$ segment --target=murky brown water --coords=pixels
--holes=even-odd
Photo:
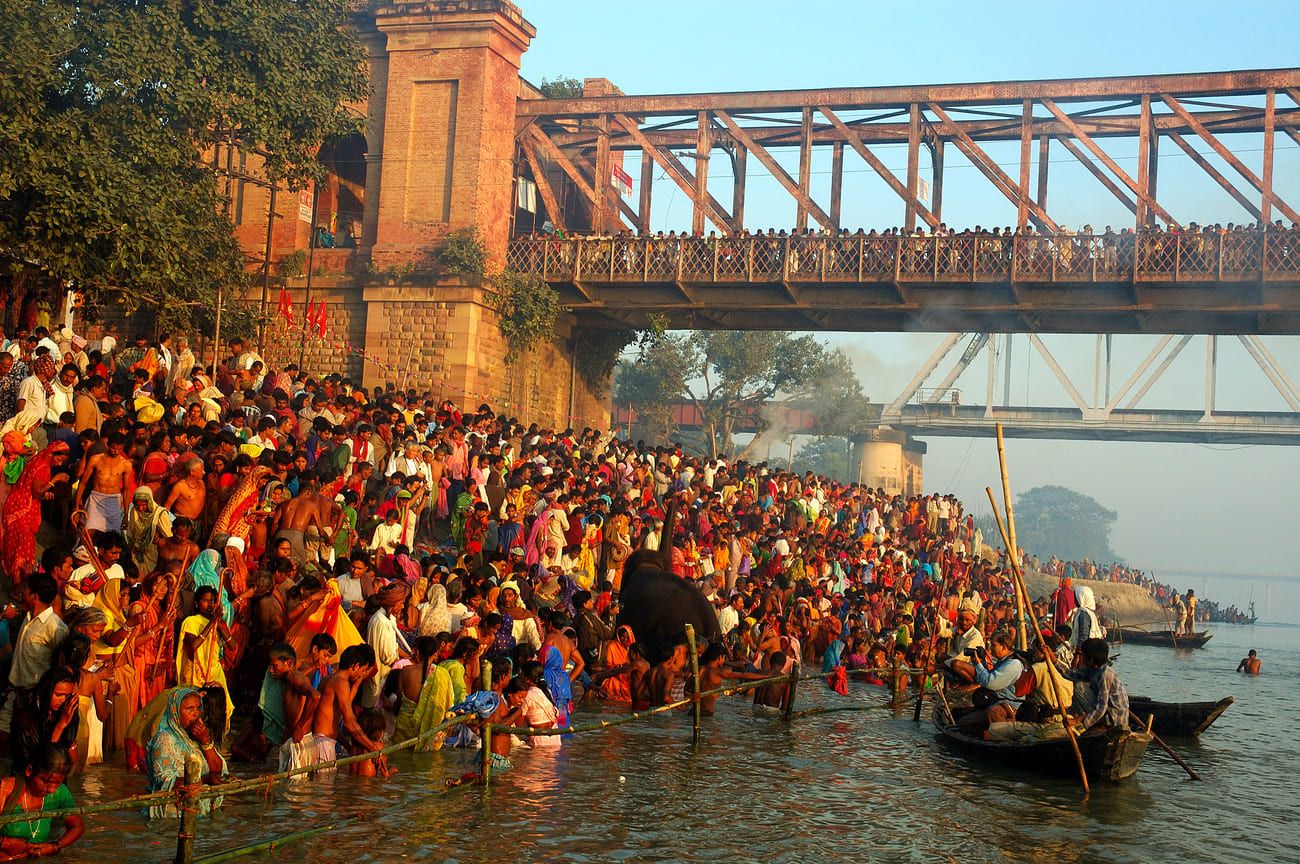
[[[574,738],[556,755],[517,752],[515,770],[496,776],[489,792],[467,786],[443,792],[443,778],[473,767],[470,753],[402,754],[399,777],[386,781],[343,775],[279,790],[272,801],[253,794],[229,801],[215,820],[200,822],[199,855],[354,816],[329,833],[262,856],[259,860],[329,862],[428,861],[464,862],[749,861],[917,861],[1187,862],[1192,861],[1275,862],[1300,860],[1300,839],[1292,820],[1300,794],[1300,751],[1293,720],[1300,712],[1300,628],[1218,628],[1207,650],[1188,653],[1125,645],[1118,667],[1130,690],[1170,700],[1237,695],[1239,699],[1199,745],[1177,745],[1206,781],[1192,784],[1163,754],[1150,753],[1136,779],[1119,787],[1099,787],[1084,804],[1074,783],[1008,773],[968,759],[936,739],[931,726],[881,708],[801,717],[792,725],[753,717],[740,699],[724,701],[706,724],[702,746],[692,753],[688,717],[674,716]],[[132,813],[93,817],[89,834],[63,861],[160,861],[174,853],[176,823],[148,824]],[[109,767],[73,784],[80,803],[140,791],[144,780]],[[847,700],[806,682],[797,707],[882,704],[884,690],[856,685]],[[1252,681],[1232,672],[1247,647],[1260,648],[1266,675]]]

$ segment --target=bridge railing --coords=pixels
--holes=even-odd
[[[934,236],[805,235],[783,236],[753,235],[714,237],[584,237],[518,236],[510,241],[506,261],[512,269],[553,282],[627,283],[981,283],[1197,282],[1234,282],[1300,279],[1300,230],[1266,232],[1018,235],[1006,236],[965,234]]]

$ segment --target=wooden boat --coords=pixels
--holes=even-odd
[[[1077,762],[1068,737],[1032,742],[989,741],[968,735],[958,730],[949,713],[942,704],[935,704],[933,723],[945,740],[967,751],[1017,769],[1027,769],[1068,779],[1078,777]],[[1136,773],[1153,735],[1144,731],[1111,729],[1103,732],[1092,732],[1079,736],[1078,742],[1087,775],[1092,782],[1119,782],[1130,778]]]
[[[1140,696],[1130,696],[1130,714],[1134,726],[1140,724],[1145,728],[1147,717],[1153,717],[1152,730],[1162,737],[1178,737],[1189,738],[1198,736],[1209,728],[1236,700],[1231,695],[1216,702],[1161,702]]]
[[[1207,631],[1202,631],[1189,635],[1176,635],[1170,630],[1152,631],[1129,627],[1121,627],[1108,631],[1111,641],[1128,644],[1183,648],[1203,648],[1213,635]]]

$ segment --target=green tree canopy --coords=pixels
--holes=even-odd
[[[818,436],[810,440],[794,454],[793,467],[798,472],[811,471],[818,475],[842,482],[849,482],[857,479],[852,470],[849,446],[845,438],[833,436]]]
[[[615,396],[620,403],[630,404],[656,432],[665,424],[671,430],[668,406],[681,399],[695,404],[704,428],[702,449],[711,456],[732,455],[737,423],[756,416],[762,433],[771,430],[773,412],[760,410],[767,404],[796,402],[814,406],[822,433],[847,435],[866,414],[866,400],[847,356],[808,336],[784,332],[701,331],[646,340],[635,361],[623,361]],[[762,434],[737,458],[748,458]],[[773,430],[781,441],[788,437],[788,430]]]
[[[179,322],[211,305],[217,287],[239,284],[246,265],[221,207],[216,170],[201,158],[217,142],[264,154],[269,175],[298,187],[321,170],[314,157],[324,139],[358,130],[361,117],[347,106],[368,93],[364,51],[346,30],[347,0],[171,0],[142,2],[0,1],[0,220],[0,255],[54,279],[72,281],[92,298],[168,312]]]
[[[1019,546],[1043,559],[1055,555],[1065,560],[1080,560],[1087,558],[1099,562],[1122,561],[1110,547],[1110,532],[1118,513],[1105,507],[1091,497],[1061,486],[1050,485],[1033,488],[1019,495],[1015,503],[1016,541]],[[997,546],[1000,540],[986,533],[986,542]]]

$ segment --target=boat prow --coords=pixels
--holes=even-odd
[[[1162,702],[1140,696],[1130,696],[1130,710],[1132,719],[1135,724],[1140,721],[1145,725],[1146,718],[1153,717],[1152,730],[1162,737],[1194,738],[1205,732],[1235,701],[1235,697],[1229,696],[1214,702]]]

